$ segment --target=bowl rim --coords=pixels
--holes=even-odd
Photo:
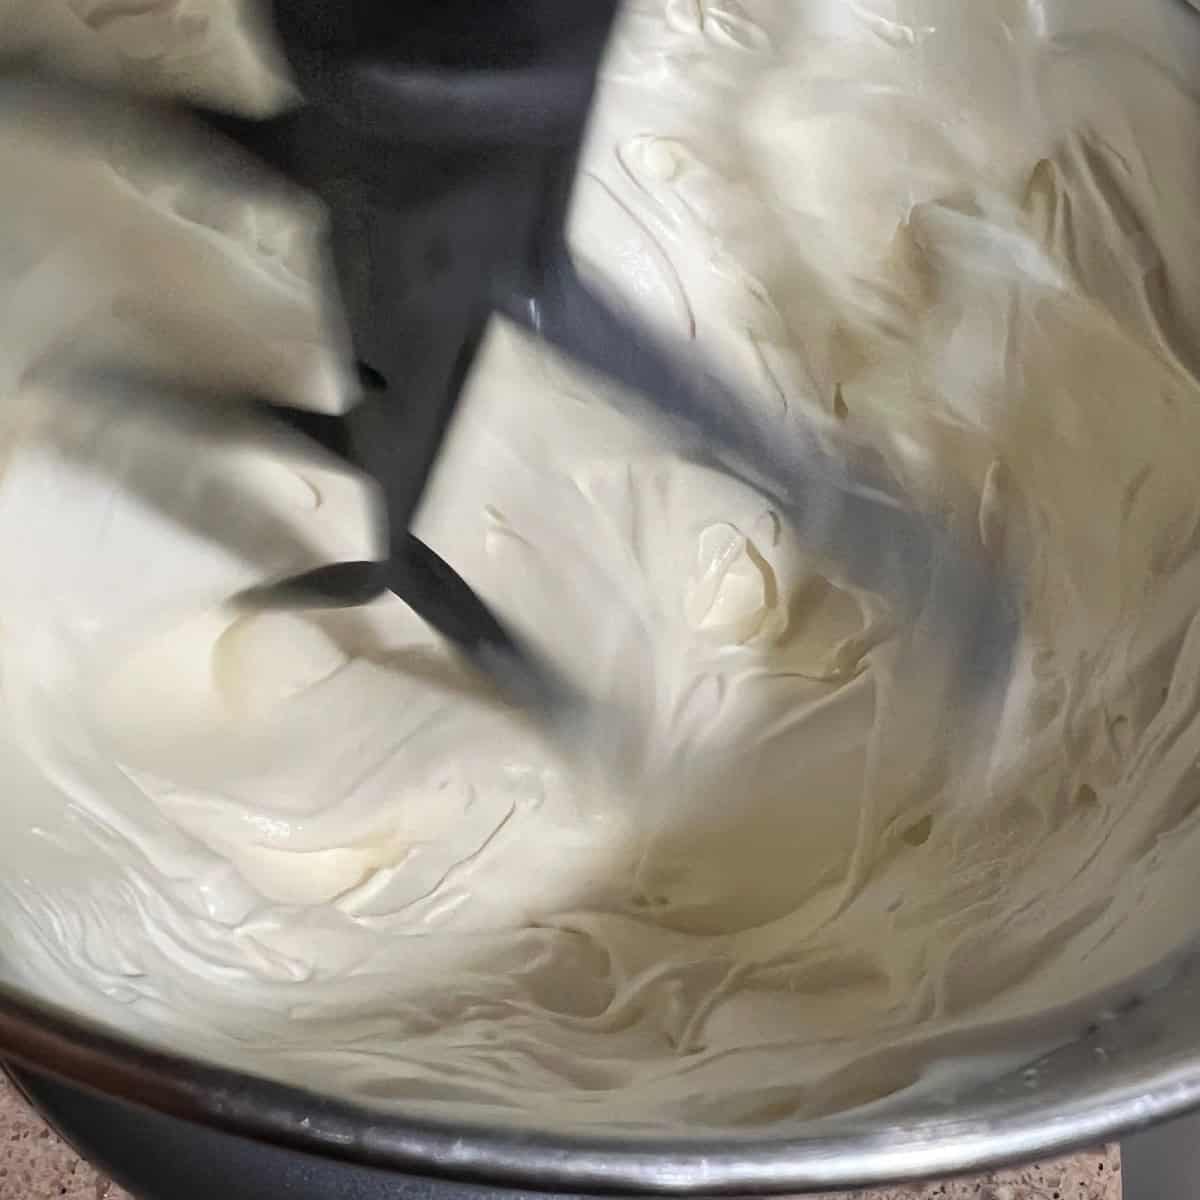
[[[973,1102],[968,1113],[879,1122],[856,1132],[627,1138],[604,1134],[563,1134],[512,1127],[493,1127],[381,1110],[153,1046],[7,984],[0,984],[0,1057],[100,1094],[275,1146],[399,1172],[520,1188],[608,1193],[740,1195],[831,1190],[904,1182],[993,1168],[1094,1145],[1200,1107],[1200,1050],[1178,1051],[1147,1060],[1117,1057],[1090,1089],[1056,1087],[1028,1095]]]

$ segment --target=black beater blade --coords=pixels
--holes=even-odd
[[[787,439],[758,427],[753,409],[696,354],[657,338],[580,279],[566,250],[564,229],[575,169],[598,72],[618,0],[429,0],[401,5],[384,0],[280,0],[274,22],[303,97],[296,107],[262,121],[194,106],[172,106],[325,203],[329,216],[329,248],[363,394],[345,416],[328,416],[272,404],[275,415],[377,483],[387,524],[386,559],[330,564],[241,594],[241,603],[256,607],[339,607],[363,603],[392,590],[518,703],[558,715],[576,698],[556,671],[510,631],[457,573],[408,529],[490,316],[497,311],[522,324],[575,361],[622,384],[675,440],[773,497],[805,550],[833,563],[851,584],[885,594],[903,617],[933,619],[963,648],[963,671],[985,681],[1005,671],[1015,638],[1015,596],[998,569],[905,502],[878,465],[829,451],[814,427],[800,419]]]

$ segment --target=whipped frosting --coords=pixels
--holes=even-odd
[[[79,386],[54,369],[71,353],[107,354],[329,409],[347,403],[336,322],[320,301],[319,215],[291,195],[245,194],[146,135],[32,137],[29,121],[0,124],[0,697],[0,970],[8,979],[148,1038],[380,1105],[612,1129],[764,1128],[862,1107],[943,1077],[941,1064],[1034,1052],[1013,1030],[1135,976],[1195,934],[1191,879],[1200,849],[1200,497],[1193,449],[1200,444],[1200,104],[1185,75],[1200,20],[1166,0],[632,0],[611,47],[578,187],[571,231],[577,254],[652,322],[721,363],[780,436],[813,414],[883,455],[909,495],[1021,581],[1021,633],[1011,677],[985,732],[962,712],[928,708],[885,599],[850,590],[798,548],[779,512],[746,485],[682,458],[611,405],[603,389],[501,324],[492,329],[417,530],[543,651],[636,718],[639,742],[624,771],[584,770],[465,671],[397,599],[349,613],[236,615],[224,599],[263,578],[371,550],[368,490],[250,418],[187,398]],[[0,5],[0,44],[106,77],[264,111],[287,100],[288,82],[251,7],[215,0],[137,5],[57,2]]]

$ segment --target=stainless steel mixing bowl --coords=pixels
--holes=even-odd
[[[832,1116],[785,1132],[680,1138],[560,1135],[534,1129],[470,1126],[386,1113],[159,1050],[75,1016],[43,999],[0,985],[0,1057],[169,1115],[311,1154],[414,1174],[546,1190],[689,1194],[760,1194],[844,1188],[930,1177],[1031,1159],[1114,1138],[1200,1106],[1200,954],[1184,956],[1115,996],[1100,997],[1067,1013],[1047,1014],[1029,1034],[1032,1040],[1050,1039],[1061,1048],[984,1086],[871,1111]],[[1183,61],[1192,61],[1200,85],[1200,23],[1189,4],[1200,9],[1200,0],[1159,0],[1176,28]]]
[[[156,1050],[12,990],[0,988],[0,1057],[41,1069],[105,1094],[246,1137],[327,1157],[418,1175],[544,1190],[687,1194],[762,1194],[857,1187],[931,1177],[1027,1160],[1118,1137],[1200,1106],[1200,955],[1185,957],[1165,977],[1097,1003],[1075,1039],[1037,1062],[977,1089],[940,1099],[934,1096],[874,1117],[862,1113],[824,1119],[791,1133],[690,1138],[566,1136],[526,1129],[471,1126],[395,1115]],[[1059,1013],[1056,1021],[1079,1019]]]

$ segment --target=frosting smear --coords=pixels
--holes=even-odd
[[[577,256],[656,325],[694,343],[735,377],[778,437],[809,413],[883,456],[907,493],[1021,581],[1021,632],[1013,675],[986,730],[930,700],[903,621],[800,550],[771,504],[745,485],[685,458],[621,416],[602,387],[499,323],[492,329],[417,531],[548,654],[637,719],[625,773],[582,770],[468,675],[398,600],[338,614],[235,614],[224,601],[254,581],[370,551],[365,488],[253,422],[176,397],[81,389],[55,369],[68,352],[108,353],[325,408],[345,402],[336,327],[321,303],[317,215],[290,196],[241,194],[212,171],[178,169],[143,137],[64,141],[0,122],[0,773],[0,973],[131,1031],[249,1069],[392,1107],[597,1128],[677,1131],[781,1126],[905,1095],[947,1062],[984,1062],[1025,1047],[1014,1026],[1128,979],[1195,934],[1192,875],[1200,854],[1200,341],[1200,100],[1186,73],[1200,18],[1164,0],[630,0],[609,53],[571,225]],[[253,9],[227,0],[143,3],[0,3],[0,45],[104,76],[264,111],[289,90]]]

